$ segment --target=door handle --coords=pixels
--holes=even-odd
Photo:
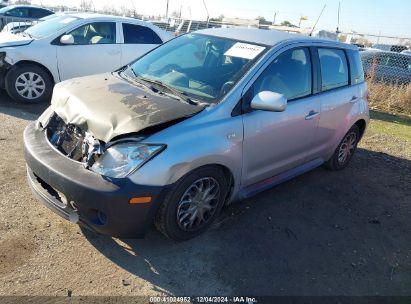
[[[318,116],[320,113],[313,110],[309,112],[309,113],[305,118],[305,120],[311,120]]]
[[[120,54],[120,51],[118,50],[112,50],[107,52],[109,53],[107,54],[112,55],[116,55]]]
[[[350,103],[356,103],[358,99],[358,97],[357,96],[353,96],[350,101]]]

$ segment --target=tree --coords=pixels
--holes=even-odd
[[[284,21],[279,25],[283,26],[292,27],[297,27],[297,26],[286,20]]]
[[[83,11],[87,11],[91,10],[91,3],[89,1],[85,0],[81,0],[80,5],[80,9]]]
[[[210,21],[221,22],[223,21],[224,17],[224,15],[221,15],[217,17],[210,18]]]
[[[15,4],[20,5],[31,5],[32,1],[30,0],[17,0],[13,3]]]
[[[259,23],[263,23],[267,21],[266,20],[263,16],[259,16],[255,19],[259,21]]]

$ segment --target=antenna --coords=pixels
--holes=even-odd
[[[339,1],[338,10],[338,17],[337,26],[336,33],[337,35],[341,32],[339,30],[340,22],[340,17],[341,5],[341,1]]]
[[[309,36],[312,36],[313,32],[314,32],[315,28],[317,25],[326,7],[326,3],[323,7],[321,12],[316,22],[313,27]]]

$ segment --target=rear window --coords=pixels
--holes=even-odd
[[[348,67],[347,60],[344,51],[339,49],[325,49],[319,48],[318,51],[320,61],[322,81],[322,91],[332,90],[340,87],[347,86],[349,82]]]
[[[161,44],[162,42],[158,35],[152,30],[148,27],[124,23],[123,25],[124,43],[127,44]]]
[[[347,53],[350,64],[351,80],[351,84],[353,85],[364,82],[364,73],[362,63],[359,52],[355,51],[348,50]]]
[[[45,10],[37,8],[33,8],[32,10],[31,8],[30,14],[32,18],[37,18],[37,19],[45,17],[50,15],[53,14],[52,12]]]

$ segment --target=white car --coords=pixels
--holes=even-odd
[[[37,24],[17,35],[10,33],[0,33],[0,85],[7,90],[8,94],[17,101],[32,103],[47,101],[50,97],[54,84],[67,79],[88,75],[114,71],[127,64],[166,41],[172,38],[171,34],[149,23],[135,19],[122,17],[83,13],[77,14],[62,15]]]
[[[7,32],[15,34],[22,32],[26,30],[34,24],[33,22],[11,22],[6,25],[5,25],[1,31],[2,33]]]

